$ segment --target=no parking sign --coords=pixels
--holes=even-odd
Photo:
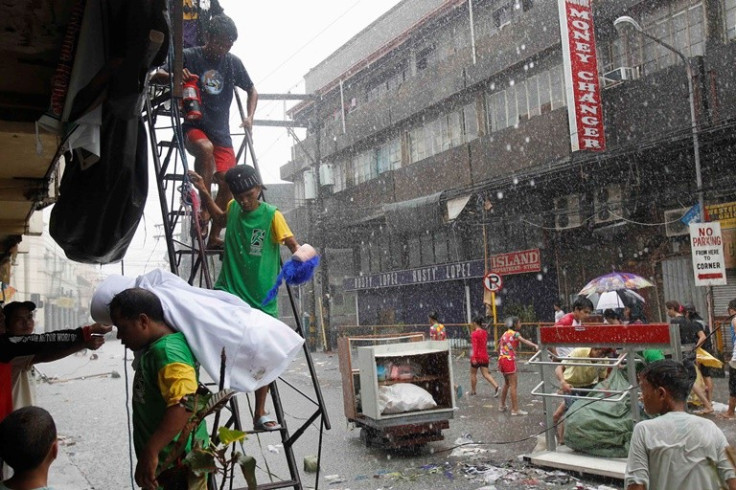
[[[493,293],[497,292],[502,289],[503,284],[502,277],[498,274],[490,272],[484,276],[483,280],[483,284],[485,289]]]

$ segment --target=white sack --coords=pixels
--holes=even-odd
[[[284,323],[259,310],[253,308],[238,297],[224,291],[199,288],[190,285],[179,277],[167,271],[157,269],[135,279],[117,275],[110,276],[98,287],[92,298],[91,311],[92,318],[99,323],[112,324],[107,307],[115,294],[127,288],[138,287],[151,291],[161,300],[166,322],[173,328],[184,334],[196,358],[212,379],[219,383],[220,373],[221,351],[224,346],[227,357],[224,387],[244,392],[251,392],[274,381],[288,366],[289,362],[296,356],[304,341],[302,337]]]

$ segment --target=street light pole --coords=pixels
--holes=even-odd
[[[685,65],[687,76],[691,123],[696,180],[697,194],[699,210],[698,217],[700,222],[704,222],[704,215],[705,211],[702,184],[702,178],[699,143],[698,126],[695,104],[693,81],[693,70],[688,58],[683,53],[664,41],[645,32],[637,21],[629,16],[621,16],[614,21],[614,26],[618,31],[625,24],[629,25],[645,37],[659,44],[679,56]]]

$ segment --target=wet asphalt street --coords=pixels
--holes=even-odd
[[[512,417],[498,411],[498,403],[489,384],[479,378],[478,396],[462,396],[458,401],[458,408],[443,441],[430,443],[415,454],[399,454],[366,447],[359,438],[359,430],[347,423],[343,413],[342,389],[336,354],[315,353],[313,357],[332,427],[323,434],[322,465],[318,488],[335,489],[424,489],[441,487],[464,489],[478,489],[488,485],[481,474],[492,465],[511,468],[510,480],[498,481],[495,488],[573,488],[621,488],[621,482],[586,480],[580,483],[564,474],[527,467],[519,456],[533,451],[537,442],[536,435],[543,432],[543,405],[528,394],[538,381],[538,374],[523,366],[520,375],[520,406],[529,412],[528,417]],[[57,468],[52,468],[51,484],[58,489],[131,489],[126,401],[125,370],[132,380],[130,361],[123,363],[124,350],[118,340],[110,340],[96,353],[98,358],[92,361],[90,352],[40,366],[41,373],[53,381],[38,384],[37,403],[50,411],[56,420],[63,453]],[[288,426],[292,434],[316,410],[315,404],[297,391],[313,397],[305,359],[300,354],[278,384]],[[257,459],[259,483],[269,482],[269,472],[276,481],[289,476],[278,431],[249,436],[244,449]],[[315,487],[315,474],[303,472],[303,457],[318,454],[319,426],[314,421],[293,448],[304,488]],[[478,454],[451,455],[456,440],[467,435],[475,442],[484,443],[477,447]],[[468,359],[461,358],[454,361],[454,381],[468,391]],[[246,429],[252,428],[248,397],[238,394],[242,420]],[[716,379],[716,400],[727,401],[727,378]],[[736,422],[718,421],[731,442],[736,438]],[[245,486],[242,477],[235,480],[235,488]],[[501,378],[493,367],[492,373],[499,382]]]

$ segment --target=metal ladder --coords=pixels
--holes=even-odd
[[[188,269],[186,280],[189,284],[212,289],[212,272],[214,260],[221,256],[222,251],[207,251],[198,229],[195,209],[197,196],[187,177],[187,157],[184,146],[178,100],[167,87],[151,86],[145,105],[145,115],[150,141],[168,256],[171,272],[178,275]],[[318,465],[315,481],[318,488],[323,430],[329,430],[331,426],[311,355],[305,341],[303,350],[314,390],[314,399],[280,378],[269,386],[276,419],[282,428],[279,430],[289,471],[289,478],[258,485],[257,489],[303,488],[298,466],[293,453],[293,446],[310,425],[319,418],[319,434]],[[313,403],[317,407],[292,434],[287,427],[280,395],[278,381],[294,389],[294,391]],[[237,399],[233,397],[226,407],[230,414],[224,426],[243,431]],[[247,145],[256,172],[260,175],[250,132],[246,130],[244,140],[237,154],[238,162]],[[304,333],[291,288],[286,285],[288,295],[293,312],[297,333],[304,337]],[[186,220],[190,220],[191,224],[187,240],[181,236],[186,236]],[[243,108],[236,89],[235,95],[242,116]],[[212,431],[214,441],[219,413]],[[210,488],[218,488],[214,486],[214,477],[210,479]]]

